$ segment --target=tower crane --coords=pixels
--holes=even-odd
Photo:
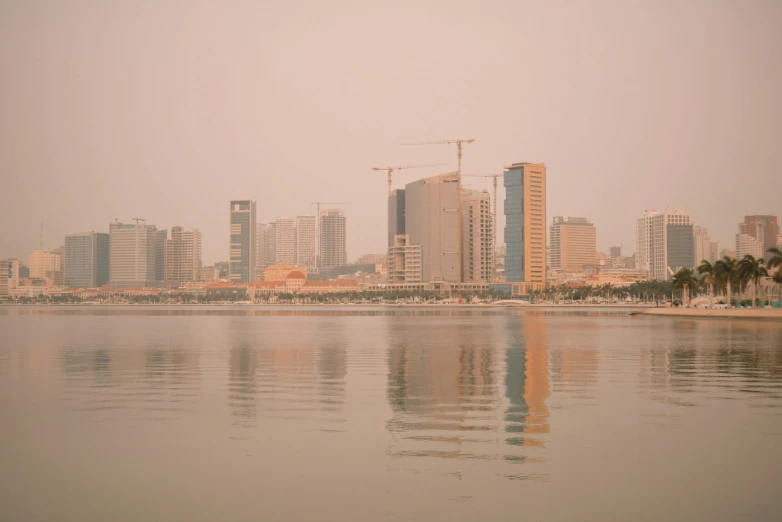
[[[321,205],[347,205],[351,203],[347,202],[328,202],[318,201],[316,202],[311,202],[310,205],[316,205],[317,211],[317,237],[316,239],[317,243],[317,247],[316,264],[319,270],[320,269],[321,259],[321,216],[320,211]]]
[[[136,221],[136,225],[138,226],[139,222],[144,222],[144,224],[147,220],[143,218],[131,218],[132,220]]]
[[[393,166],[382,168],[372,168],[373,171],[383,171],[387,172],[387,176],[388,192],[390,196],[392,189],[392,172],[395,170],[400,170],[414,168],[419,168],[428,167],[448,165],[445,163],[428,163],[430,164],[407,165],[397,166]]]
[[[467,144],[473,143],[476,139],[454,139],[452,140],[441,140],[418,142],[403,143],[402,145],[421,145],[456,144],[457,148],[457,207],[456,211],[457,215],[457,283],[463,283],[462,248],[462,214],[461,210],[462,204],[461,179],[462,155],[463,146]]]
[[[496,275],[497,257],[496,251],[497,247],[497,201],[498,179],[502,174],[471,175],[463,175],[466,177],[472,177],[493,178],[493,201],[492,210],[493,232],[493,259],[495,275]]]

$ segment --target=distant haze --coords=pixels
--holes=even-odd
[[[627,253],[634,251],[634,219],[647,207],[681,206],[724,247],[732,247],[737,222],[746,214],[782,214],[782,1],[596,2],[437,2],[415,1],[372,5],[358,1],[306,2],[128,2],[4,0],[0,5],[0,256],[26,257],[38,244],[39,222],[45,222],[45,248],[60,246],[67,232],[107,231],[110,220],[141,217],[163,229],[178,225],[203,230],[204,264],[228,258],[229,200],[256,198],[259,222],[314,211],[311,201],[347,202],[349,258],[386,249],[386,177],[370,167],[448,161],[449,167],[409,170],[395,176],[395,185],[455,168],[455,148],[444,146],[402,147],[404,141],[476,138],[465,150],[464,173],[495,173],[514,161],[541,161],[548,166],[548,219],[561,214],[587,217],[597,225],[599,251],[623,242]],[[473,188],[490,188],[489,180],[471,179]]]

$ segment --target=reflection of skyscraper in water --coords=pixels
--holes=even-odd
[[[318,337],[320,341],[317,351],[318,396],[323,409],[332,411],[340,409],[344,405],[345,391],[345,379],[347,372],[347,362],[345,340],[342,322],[330,321],[331,322],[322,321]]]
[[[508,317],[508,328],[509,340],[506,356],[506,395],[510,403],[505,415],[505,431],[509,435],[505,442],[512,445],[543,446],[543,440],[525,435],[549,433],[549,412],[546,401],[550,394],[547,363],[548,340],[545,328],[545,318],[527,317],[521,319],[521,331],[519,331],[519,317]]]
[[[240,418],[240,424],[252,425],[252,421],[257,415],[256,402],[257,388],[256,381],[257,359],[257,352],[248,344],[240,344],[230,349],[229,360],[229,391],[228,402],[232,410],[232,415]]]
[[[388,381],[387,396],[393,415],[386,426],[396,440],[388,452],[393,456],[454,458],[458,459],[472,457],[491,458],[497,455],[489,449],[495,438],[488,433],[498,430],[497,422],[489,412],[496,410],[498,403],[495,372],[495,358],[491,351],[494,345],[486,340],[487,329],[475,330],[468,319],[457,323],[437,320],[428,324],[425,330],[416,322],[404,317],[388,317]]]
[[[583,332],[579,329],[560,329],[554,334],[559,336],[555,345],[562,348],[552,350],[549,356],[550,380],[553,391],[575,394],[585,398],[587,393],[593,390],[598,381],[598,347],[586,347],[590,341],[584,341]]]

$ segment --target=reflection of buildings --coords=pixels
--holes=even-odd
[[[256,404],[257,387],[256,382],[257,356],[256,350],[247,344],[241,343],[230,349],[229,364],[229,394],[228,399],[229,405],[232,409],[232,415],[248,419],[257,417]]]
[[[515,445],[544,446],[540,439],[523,436],[530,434],[549,433],[549,411],[545,401],[550,394],[547,363],[548,341],[545,329],[545,319],[541,318],[526,317],[522,319],[521,331],[517,331],[518,317],[508,317],[509,345],[506,352],[506,395],[510,403],[505,415],[505,430],[509,435],[505,442]]]
[[[391,451],[394,456],[424,456],[446,458],[467,458],[473,455],[488,459],[487,446],[495,439],[488,433],[496,432],[499,427],[495,412],[498,406],[496,345],[486,339],[486,329],[476,327],[468,322],[457,324],[438,321],[430,323],[424,331],[415,323],[403,319],[389,318],[388,379],[387,397],[394,415],[387,426],[397,440]],[[409,339],[416,339],[415,344],[406,344]]]

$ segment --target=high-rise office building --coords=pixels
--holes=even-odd
[[[296,239],[296,264],[306,266],[309,273],[315,272],[317,267],[317,240],[316,242],[317,231],[316,216],[308,214],[304,214],[296,217],[296,231],[295,235]]]
[[[110,268],[110,234],[91,231],[92,232],[76,233],[65,236],[65,259],[64,282],[65,286],[75,288],[82,288],[99,287],[109,282]]]
[[[714,263],[720,259],[720,255],[719,244],[718,242],[710,242],[709,255],[709,259],[708,257],[709,262]]]
[[[405,229],[405,189],[396,189],[389,194],[388,203],[388,247],[395,246],[395,239],[397,235],[402,235],[406,234]]]
[[[9,296],[9,282],[10,278],[9,263],[9,259],[0,259],[0,296]]]
[[[256,259],[255,257],[256,265],[254,280],[260,280],[268,263],[266,255],[267,246],[266,241],[266,237],[268,226],[264,223],[256,223]]]
[[[458,274],[458,252],[459,248],[457,206],[457,173],[452,172],[415,181],[405,185],[405,230],[411,245],[420,245],[422,250],[422,278],[424,282],[439,281],[457,282]]]
[[[329,209],[321,211],[320,220],[320,235],[319,256],[320,268],[326,270],[347,264],[346,237],[346,218],[344,212],[338,209]]]
[[[758,239],[745,232],[740,232],[736,237],[735,246],[737,259],[740,260],[747,255],[751,255],[756,258],[763,258],[765,250],[763,238]]]
[[[276,227],[274,222],[271,222],[266,225],[264,241],[265,255],[265,264],[264,268],[270,265],[275,264],[276,260]]]
[[[152,286],[160,283],[164,276],[164,249],[166,234],[166,230],[159,230],[153,225],[148,225],[137,220],[137,224],[126,224],[119,222],[110,223],[109,242],[109,281],[111,285],[128,286]]]
[[[388,279],[390,283],[422,283],[422,249],[421,245],[415,245],[410,243],[410,239],[408,235],[397,235],[393,244],[388,250],[387,263],[388,261]]]
[[[17,288],[19,285],[19,273],[21,265],[21,261],[19,259],[11,258],[0,260],[0,296],[5,296],[9,294],[9,290]]]
[[[614,258],[622,257],[622,251],[621,246],[613,246],[611,247],[610,248],[610,256]]]
[[[711,242],[707,227],[695,226],[693,227],[694,249],[694,262],[695,266],[699,265],[701,261],[710,259]]]
[[[664,212],[653,210],[647,210],[636,221],[636,268],[650,271],[650,280],[668,280],[671,274],[681,268],[692,268],[695,264],[694,237],[691,216],[682,210],[675,208],[666,208]]]
[[[587,267],[595,266],[597,253],[596,248],[596,227],[585,217],[555,216],[550,228],[551,262],[549,268],[562,270],[568,272],[581,272]],[[612,257],[620,257],[617,251],[617,256],[613,256],[614,248],[618,251],[618,247],[612,247]]]
[[[506,189],[506,196],[504,209],[506,218],[505,235],[506,250],[505,267],[505,275],[513,293],[527,294],[533,291],[545,289],[546,283],[546,169],[545,164],[523,163],[515,163],[504,172],[504,185]]]
[[[230,202],[230,241],[229,264],[229,282],[250,282],[254,280],[256,265],[255,259],[256,249],[256,202],[252,200],[235,200]]]
[[[485,191],[462,189],[462,276],[463,282],[485,282],[489,283],[494,281],[493,224],[490,194]]]
[[[202,264],[201,257],[201,233],[197,228],[187,232],[182,226],[176,226],[171,228],[171,238],[165,241],[165,280],[173,282],[200,281]]]
[[[764,253],[777,245],[780,232],[777,216],[771,215],[746,215],[743,224],[743,229],[740,229],[739,233],[745,233],[759,242]]]
[[[61,270],[61,256],[43,249],[37,249],[28,257],[28,264],[30,271],[30,278],[36,279],[39,278],[44,278],[47,276],[47,272],[57,271]]]
[[[296,263],[296,232],[293,219],[286,217],[278,217],[275,222],[276,263],[287,263],[292,264]]]

